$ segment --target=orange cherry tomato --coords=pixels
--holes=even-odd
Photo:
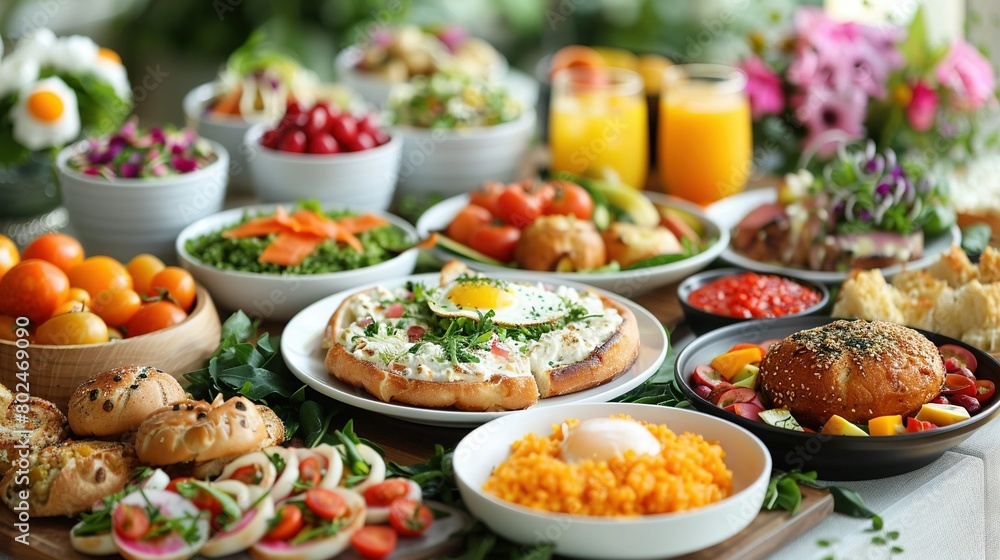
[[[76,301],[82,303],[87,306],[90,306],[91,302],[91,297],[89,293],[84,289],[75,287],[71,287],[68,296],[67,301]]]
[[[56,308],[66,300],[69,294],[70,284],[66,274],[60,269],[49,262],[37,259],[28,259],[16,265],[0,278],[0,313],[16,317],[24,316],[34,323],[42,323],[51,317]]]
[[[78,241],[69,235],[58,233],[47,233],[37,238],[28,245],[22,254],[22,259],[36,258],[48,261],[67,273],[74,267],[84,261],[84,249]]]
[[[489,211],[495,217],[497,208],[497,201],[507,186],[497,181],[485,181],[481,187],[470,194],[470,204],[482,207]]]
[[[471,248],[490,257],[505,263],[513,261],[516,247],[521,235],[521,231],[517,227],[508,225],[497,226],[485,225],[474,230],[467,243]]]
[[[190,311],[193,305],[195,297],[195,282],[192,275],[181,267],[169,266],[163,269],[152,278],[149,289],[145,292],[147,296],[154,297],[161,294],[161,289],[166,291],[171,299],[186,312]]]
[[[100,292],[93,300],[92,307],[94,312],[105,321],[108,325],[117,327],[125,324],[138,312],[142,305],[142,301],[140,297],[135,291],[127,289],[111,289]]]
[[[299,466],[299,480],[305,487],[316,487],[320,482],[322,475],[319,462],[316,457],[309,456],[300,461]]]
[[[77,345],[103,343],[109,341],[108,329],[105,323],[95,314],[88,312],[76,312],[55,316],[41,324],[36,331],[36,343],[42,345]]]
[[[551,184],[554,188],[554,195],[552,201],[546,209],[544,214],[553,215],[573,215],[582,220],[588,220],[592,217],[594,205],[589,193],[581,186],[568,181],[556,181]]]
[[[346,502],[342,496],[336,492],[326,488],[317,487],[307,490],[305,496],[305,502],[308,508],[314,512],[319,517],[330,520],[334,520],[345,516],[348,512],[348,508]]]
[[[68,273],[69,279],[72,286],[81,288],[88,292],[92,298],[104,290],[111,289],[133,289],[132,279],[123,265],[115,259],[105,256],[95,256],[86,259],[81,263],[72,268]]]
[[[112,513],[112,524],[116,532],[120,537],[131,540],[136,540],[141,538],[149,531],[151,524],[150,520],[145,510],[142,506],[133,504],[118,504]]]
[[[110,328],[109,326],[108,331],[109,340],[120,340],[124,339],[124,335],[123,335],[122,331],[117,328]]]
[[[18,327],[16,323],[16,319],[13,317],[5,315],[0,315],[0,340],[17,341],[17,331]]]
[[[477,205],[469,205],[459,212],[448,226],[446,232],[447,236],[460,243],[467,244],[470,237],[474,230],[491,222],[492,216],[489,210]]]
[[[53,317],[68,313],[72,313],[87,312],[91,311],[90,307],[81,302],[70,299],[68,299],[57,307],[56,309],[52,314]]]
[[[545,212],[554,195],[554,189],[544,186],[528,191],[518,184],[507,188],[499,197],[497,201],[497,216],[508,224],[512,225],[520,229],[524,229]]]
[[[127,265],[126,268],[133,280],[133,287],[136,292],[140,294],[145,294],[149,290],[152,279],[156,274],[165,268],[165,264],[160,259],[153,255],[149,254],[139,254],[132,258]]]
[[[11,239],[3,235],[0,235],[0,279],[9,270],[21,261],[21,257],[15,244]]]
[[[271,529],[264,537],[265,540],[274,541],[284,541],[289,539],[298,534],[304,525],[303,514],[301,509],[297,506],[293,504],[285,504],[278,510],[277,515],[270,523]]]
[[[126,324],[126,334],[129,338],[156,331],[182,322],[187,316],[183,309],[168,301],[162,300],[142,305],[140,308]]]

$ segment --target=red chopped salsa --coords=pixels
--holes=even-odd
[[[801,312],[821,301],[821,295],[817,292],[791,280],[779,276],[747,272],[742,274],[720,278],[706,284],[691,292],[688,297],[689,304],[701,310],[720,315],[741,318],[777,318]]]

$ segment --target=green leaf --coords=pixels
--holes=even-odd
[[[302,403],[299,411],[299,415],[303,437],[306,447],[312,447],[323,438],[329,428],[334,412],[326,413],[320,404],[315,401],[308,400]]]
[[[992,234],[992,229],[989,224],[983,223],[978,223],[969,226],[963,230],[961,244],[962,248],[967,254],[974,255],[982,253],[989,244]]]
[[[293,378],[265,369],[246,364],[220,371],[217,379],[232,387],[243,387],[246,382],[251,382],[250,391],[242,393],[248,398],[256,402],[275,393],[282,397],[289,397],[300,389],[300,382]]]
[[[242,310],[238,310],[223,323],[221,330],[221,337],[223,341],[232,340],[239,342],[250,340],[255,334],[256,326]],[[228,346],[223,344],[220,349]]]

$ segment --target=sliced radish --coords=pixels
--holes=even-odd
[[[268,521],[275,516],[274,502],[265,489],[254,486],[248,487],[244,485],[248,492],[249,503],[246,507],[240,506],[244,513],[240,520],[233,527],[212,536],[199,552],[200,555],[212,558],[227,556],[248,549],[263,538],[268,530]],[[224,481],[215,483],[217,485],[235,481]],[[246,509],[252,505],[252,509]]]
[[[207,540],[209,532],[209,522],[192,502],[175,493],[164,490],[142,490],[127,495],[114,507],[118,508],[124,505],[134,505],[145,507],[151,505],[159,509],[160,513],[169,518],[179,519],[184,516],[194,516],[185,523],[195,524],[197,539],[193,542],[189,543],[176,531],[153,540],[127,539],[120,536],[117,531],[113,531],[113,539],[118,552],[129,560],[184,560],[195,555]]]
[[[314,539],[298,545],[293,545],[286,541],[275,541],[261,540],[254,545],[251,550],[252,555],[255,559],[274,560],[324,560],[335,556],[346,549],[350,544],[351,537],[365,524],[366,508],[363,496],[353,491],[340,488],[329,489],[342,496],[349,510],[347,521],[337,534],[329,537]],[[287,502],[304,500],[304,495],[298,495],[276,505],[276,509]]]
[[[70,533],[71,537],[71,545],[77,551],[85,554],[97,556],[113,555],[118,553],[114,540],[110,532],[93,535],[79,536],[75,536],[75,531],[85,524],[81,521],[74,526]]]
[[[271,490],[278,477],[277,470],[264,451],[255,451],[243,455],[226,465],[217,480],[226,480],[231,478],[236,471],[244,467],[255,467],[259,469],[261,473],[261,480],[258,486],[265,490]]]
[[[390,506],[379,506],[367,505],[366,514],[366,524],[380,524],[387,523],[389,519]],[[401,498],[408,499],[418,502],[422,502],[422,490],[419,484],[410,479],[401,479],[406,482],[409,489],[406,495]]]

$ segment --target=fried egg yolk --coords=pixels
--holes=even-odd
[[[59,95],[52,91],[46,90],[41,90],[33,92],[29,96],[26,105],[28,112],[35,118],[40,121],[49,123],[58,121],[64,111],[65,107],[63,102]]]
[[[514,303],[516,297],[510,290],[485,283],[468,282],[457,285],[450,290],[447,297],[451,302],[460,307],[473,308],[483,308],[496,309],[508,307]]]

